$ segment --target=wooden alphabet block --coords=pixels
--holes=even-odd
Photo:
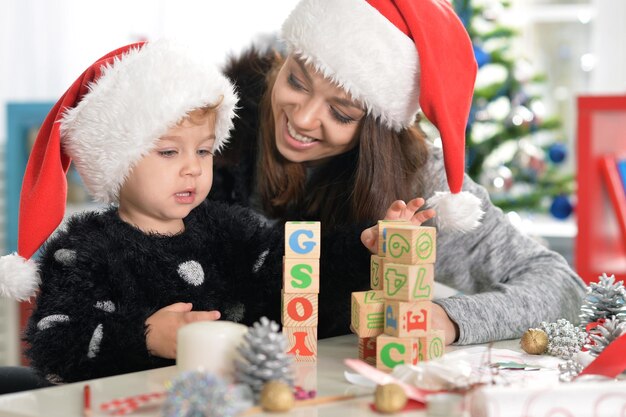
[[[420,339],[419,360],[424,361],[434,359],[443,356],[445,349],[445,332],[442,330],[430,330],[426,336],[418,338]]]
[[[308,327],[317,326],[318,322],[318,295],[315,293],[301,293],[297,294],[291,293],[286,293],[282,291],[282,307],[281,309],[282,323],[284,327]]]
[[[407,264],[434,264],[436,260],[436,230],[434,227],[405,225],[395,225],[387,228],[386,233],[387,248],[386,257],[389,262]]]
[[[352,292],[351,320],[351,324],[354,332],[361,338],[376,336],[383,333],[384,323],[384,301],[381,290],[369,290],[371,291],[356,292]]]
[[[287,346],[286,353],[293,355],[296,362],[317,362],[317,327],[283,327],[283,333],[287,340]]]
[[[384,334],[403,338],[408,337],[419,337],[426,336],[431,327],[431,313],[432,305],[431,301],[402,302],[391,300],[386,300],[384,308],[385,314],[384,316],[385,320]]]
[[[297,362],[294,367],[294,385],[300,387],[307,392],[312,390],[316,391],[318,390],[317,377],[317,364],[313,362]]]
[[[376,368],[383,370],[391,370],[396,366],[402,364],[410,364],[415,365],[419,360],[419,338],[401,338],[385,335],[379,335],[376,339]]]
[[[387,237],[387,227],[405,224],[410,224],[410,222],[405,220],[378,220],[378,250],[377,255],[381,257],[386,257],[387,247],[386,243]]]
[[[376,290],[383,290],[383,279],[384,257],[376,255],[371,255],[370,268],[370,285],[371,289]]]
[[[383,274],[383,284],[384,298],[389,299],[407,301],[431,300],[434,295],[434,264],[423,264],[411,265],[391,263],[386,260],[384,263]]]
[[[358,358],[363,361],[373,366],[376,366],[376,358],[377,354],[376,343],[376,337],[369,337],[365,338],[359,338],[358,351],[359,355]]]
[[[287,258],[283,257],[283,289],[285,293],[319,293],[319,259],[307,258]]]
[[[321,226],[320,222],[301,222],[285,222],[285,258],[320,258],[321,232]]]

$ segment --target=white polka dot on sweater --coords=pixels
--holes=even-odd
[[[224,315],[225,319],[231,321],[236,322],[240,322],[244,318],[245,310],[245,305],[242,303],[238,303],[234,305],[225,308]]]
[[[269,249],[267,249],[261,253],[256,261],[253,266],[253,273],[257,273],[263,265],[267,256],[269,253]]]
[[[106,312],[111,313],[115,312],[116,308],[115,304],[111,301],[110,300],[106,300],[104,301],[98,301],[94,306],[95,308]]]
[[[54,254],[54,259],[58,262],[64,265],[69,266],[73,265],[76,260],[76,251],[69,249],[58,249]]]
[[[103,335],[103,324],[99,323],[93,333],[89,345],[88,350],[87,357],[91,359],[95,358],[98,353],[100,349],[100,345]]]
[[[38,330],[45,330],[54,326],[59,323],[65,322],[69,322],[69,316],[61,314],[50,315],[45,317],[38,322],[37,325]]]
[[[196,261],[191,260],[180,264],[178,267],[178,273],[181,278],[193,286],[197,286],[201,285],[204,281],[205,277],[203,269],[201,265]]]

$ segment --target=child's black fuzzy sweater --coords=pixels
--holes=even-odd
[[[68,382],[130,372],[174,364],[174,361],[151,356],[145,344],[146,319],[161,308],[177,302],[193,302],[193,310],[220,310],[223,319],[250,325],[264,315],[279,321],[282,257],[284,250],[282,230],[263,227],[255,216],[245,209],[216,202],[204,202],[185,219],[185,232],[171,236],[145,233],[120,219],[116,207],[100,212],[79,214],[70,219],[65,229],[58,232],[44,246],[39,264],[42,281],[37,303],[26,332],[26,339],[31,345],[28,355],[34,368],[49,380]]]

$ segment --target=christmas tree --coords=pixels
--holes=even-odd
[[[452,0],[453,4],[470,35],[479,69],[471,112],[466,133],[467,151],[467,172],[475,180],[487,188],[494,203],[505,210],[529,210],[540,211],[548,209],[557,218],[567,218],[572,212],[571,195],[574,190],[573,174],[563,173],[560,164],[568,157],[559,118],[545,116],[545,105],[540,91],[545,79],[536,73],[531,63],[514,53],[515,39],[518,35],[515,30],[500,23],[503,13],[511,5],[505,0]]]

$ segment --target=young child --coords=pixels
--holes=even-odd
[[[0,292],[18,299],[29,299],[41,280],[40,291],[26,333],[32,367],[52,382],[68,382],[135,371],[173,364],[176,353],[176,331],[189,321],[225,319],[250,324],[262,315],[277,317],[280,306],[280,267],[284,250],[279,244],[283,231],[268,229],[244,209],[205,201],[212,184],[213,157],[228,139],[237,98],[231,83],[198,53],[166,40],[126,46],[110,53],[89,67],[60,99],[44,123],[28,163],[21,196],[19,254],[0,259]],[[71,159],[93,198],[112,205],[102,210],[75,215],[44,244],[37,264],[29,259],[60,223],[65,209],[65,175]]]

